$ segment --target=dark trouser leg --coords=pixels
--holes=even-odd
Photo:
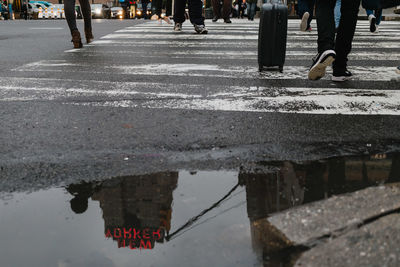
[[[377,9],[376,11],[375,9],[376,24],[376,25],[380,25],[380,23],[382,19],[382,9]]]
[[[314,8],[316,0],[309,0],[308,3],[308,11],[310,15],[308,19],[307,25],[309,28],[314,14]]]
[[[248,13],[249,19],[254,19],[256,6],[256,3],[248,3]]]
[[[220,0],[212,0],[212,4],[214,17],[220,18],[221,16],[221,9]]]
[[[162,8],[162,0],[153,0],[152,3],[154,4],[155,8],[155,14],[160,18],[161,18]]]
[[[172,14],[172,0],[167,0],[166,3],[166,16],[171,16]]]
[[[337,0],[316,0],[316,15],[317,19],[318,37],[318,53],[321,53],[326,50],[334,49],[335,32],[334,11],[334,7]],[[352,1],[354,0],[349,0]]]
[[[232,1],[233,0],[223,0],[223,19],[228,19],[231,13]]]
[[[75,11],[75,0],[65,0],[64,3],[64,9],[65,15],[70,31],[77,30],[76,20]]]
[[[166,15],[167,17],[171,16],[172,12],[172,0],[167,0],[166,3]]]
[[[142,1],[142,6],[143,18],[146,19],[147,19],[147,8],[148,2]]]
[[[307,0],[298,0],[298,11],[297,13],[300,19],[302,18],[304,13],[309,11]]]
[[[189,15],[191,23],[193,24],[200,25],[204,25],[204,18],[202,15],[202,8],[203,2],[200,0],[188,0]]]
[[[358,15],[360,0],[342,0],[341,7],[341,17],[337,34],[336,41],[335,52],[336,50],[336,59],[333,65],[334,68],[343,68],[347,66],[347,57],[351,50],[354,34],[356,27]]]
[[[185,15],[184,17],[185,11],[186,0],[175,0],[174,3],[174,22],[177,23],[183,23],[185,20]]]
[[[79,0],[82,12],[82,13],[84,20],[84,25],[85,29],[91,29],[91,9],[90,5],[89,0]]]

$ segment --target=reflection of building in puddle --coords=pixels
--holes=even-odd
[[[171,215],[172,210],[171,206],[173,198],[173,190],[177,187],[178,176],[178,172],[167,172],[148,175],[115,178],[99,183],[86,183],[75,185],[71,185],[66,189],[76,197],[71,200],[71,208],[79,213],[85,212],[83,208],[76,209],[76,206],[82,206],[82,204],[78,205],[76,203],[82,203],[86,198],[86,209],[87,207],[87,200],[90,196],[93,200],[100,202],[100,206],[103,212],[103,217],[105,225],[105,236],[111,238],[118,242],[118,247],[143,248],[153,248],[156,242],[163,242],[166,232],[168,233],[170,229]]]
[[[290,248],[290,241],[270,225],[267,220],[262,219],[272,213],[281,211],[302,204],[323,199],[332,195],[355,191],[379,183],[400,181],[400,155],[375,155],[370,157],[358,158],[337,158],[300,164],[287,162],[273,164],[278,167],[277,171],[265,174],[257,173],[248,173],[240,172],[239,177],[239,183],[246,187],[247,211],[250,222],[253,249],[261,256],[268,265],[274,266],[290,260],[287,256],[287,252],[282,255],[282,248]]]

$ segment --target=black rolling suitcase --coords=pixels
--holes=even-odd
[[[264,66],[269,67],[277,66],[282,73],[285,60],[287,36],[288,12],[287,5],[281,1],[271,0],[271,2],[264,4],[261,9],[261,15],[259,28],[258,45],[258,56],[259,70],[262,71]]]

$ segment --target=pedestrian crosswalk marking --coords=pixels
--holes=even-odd
[[[51,79],[47,78],[40,81],[30,78],[23,78],[19,80],[6,78],[5,82],[9,85],[0,85],[0,101],[62,100],[66,104],[89,106],[106,106],[130,108],[157,108],[226,111],[303,113],[318,114],[332,114],[369,115],[373,114],[400,115],[400,90],[381,90],[361,89],[315,88],[291,87],[284,88],[276,87],[250,86],[209,86],[210,93],[205,94],[202,84],[179,84],[136,82],[113,82],[88,80],[71,86],[71,79]],[[96,97],[103,97],[101,102],[94,101],[81,103],[73,101],[75,96]],[[126,100],[114,100],[114,97],[122,97]],[[125,98],[137,96],[129,101]],[[300,107],[296,104],[301,103]]]
[[[153,57],[157,58],[161,57],[170,58],[203,58],[240,59],[248,58],[255,59],[257,56],[257,51],[237,51],[237,49],[211,50],[212,49],[196,50],[190,49],[188,50],[176,49],[176,51],[169,51],[167,55],[164,51],[155,51],[149,55],[139,51],[132,51],[110,50],[102,51],[102,54],[112,54],[117,56],[119,55],[124,56],[128,54],[132,54],[139,58]],[[379,57],[378,61],[387,60],[400,60],[400,53],[372,52],[354,52],[349,55],[350,60],[363,60],[368,59],[375,60]],[[315,55],[315,51],[293,50],[286,51],[286,60],[305,60],[309,59]],[[99,51],[92,51],[78,50],[74,49],[67,52],[82,53],[86,56],[97,56]]]
[[[160,40],[159,39],[149,42],[137,41],[133,40],[119,39],[108,39],[96,40],[91,44],[84,47],[99,46],[114,46],[141,47],[145,47],[162,46],[167,48],[174,47],[195,47],[193,48],[201,47],[224,46],[228,47],[232,46],[232,40],[226,40],[210,41],[210,39],[204,40],[204,42],[193,41],[189,41],[185,40],[185,42],[172,40]],[[387,41],[374,43],[362,41],[354,41],[352,47],[355,48],[395,48],[399,48],[398,41],[397,39],[392,42]],[[306,40],[296,40],[296,42],[287,42],[287,48],[314,48],[315,52],[317,45],[316,41]],[[250,49],[252,46],[256,51],[257,42],[246,42],[242,40],[236,40],[235,43],[235,47],[242,47],[244,46]],[[74,50],[66,50],[69,51],[76,51]]]
[[[390,115],[400,115],[400,91],[396,90],[400,81],[393,65],[381,67],[386,63],[400,60],[399,46],[400,32],[396,23],[383,23],[378,34],[370,34],[368,21],[359,21],[353,43],[353,51],[350,55],[350,62],[361,65],[350,65],[356,83],[343,83],[339,85],[330,81],[331,68],[319,84],[325,88],[311,88],[315,83],[307,80],[308,64],[296,66],[299,62],[312,58],[316,54],[317,34],[314,20],[312,32],[302,32],[298,30],[300,20],[289,20],[287,55],[283,73],[276,71],[259,72],[257,64],[258,21],[233,20],[232,24],[206,22],[210,33],[206,35],[194,34],[193,26],[188,22],[184,23],[183,33],[175,33],[171,25],[161,25],[154,21],[134,26],[130,26],[107,35],[81,49],[69,50],[58,60],[43,60],[26,64],[14,69],[15,72],[49,75],[53,72],[57,78],[67,72],[82,78],[74,83],[63,79],[40,78],[36,81],[10,77],[10,82],[0,85],[0,101],[59,100],[66,104],[90,106],[203,110],[257,112],[286,112],[315,114]],[[117,82],[88,80],[93,74],[95,77],[111,75],[124,77],[125,81]],[[298,81],[303,87],[288,87],[286,81]],[[79,104],[73,100],[81,95],[91,100]],[[248,84],[248,86],[225,85],[224,80],[228,80],[233,84]],[[379,83],[385,90],[371,89]],[[119,64],[108,63],[117,61],[108,60],[113,58],[121,59]],[[205,85],[201,82],[207,79],[215,82]],[[351,87],[361,87],[367,85],[366,89],[356,89]],[[162,78],[165,82],[153,82]],[[357,85],[357,81],[368,82]],[[367,51],[357,50],[366,48]],[[139,80],[142,82],[128,82]],[[69,84],[75,84],[72,88]]]
[[[39,71],[54,72],[70,72],[106,74],[111,72],[115,74],[121,74],[134,76],[155,75],[161,75],[181,77],[207,77],[222,78],[245,79],[259,79],[263,80],[274,79],[288,79],[307,80],[308,67],[304,66],[285,66],[283,73],[275,71],[267,71],[260,73],[257,66],[238,66],[211,64],[174,64],[170,63],[166,64],[134,64],[124,65],[120,64],[116,65],[106,63],[102,64],[97,64],[95,67],[91,64],[84,61],[70,65],[67,61],[59,60],[46,60],[27,64],[13,70],[24,72],[30,71],[35,72]],[[354,66],[352,69],[355,75],[354,80],[375,81],[397,81],[398,76],[395,72],[395,68],[370,66]],[[329,79],[328,75],[323,79]]]

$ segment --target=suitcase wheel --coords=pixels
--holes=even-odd
[[[283,65],[282,65],[280,66],[279,67],[279,72],[281,72],[282,74],[283,70]]]

